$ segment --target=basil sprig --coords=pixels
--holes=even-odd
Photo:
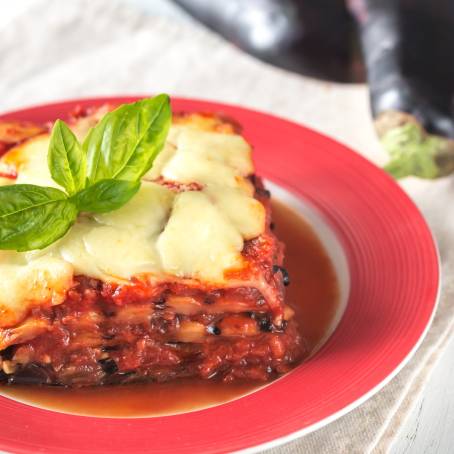
[[[65,190],[26,184],[20,184],[0,187],[0,249],[23,251],[42,249],[59,239],[71,228],[80,212],[103,213],[115,210],[127,203],[139,190],[141,177],[151,168],[155,158],[163,148],[171,123],[171,112],[169,99],[167,95],[162,94],[155,97],[124,105],[106,114],[100,122],[90,130],[84,142],[80,144],[70,128],[61,120],[56,120],[51,134],[48,155],[48,165],[52,179]]]

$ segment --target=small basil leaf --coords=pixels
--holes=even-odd
[[[106,179],[98,182],[77,194],[73,197],[74,203],[78,206],[79,211],[83,211],[101,213],[109,212],[117,209],[125,204],[136,194],[140,187],[140,180],[135,182],[120,180]]]
[[[22,251],[41,249],[51,244],[64,235],[75,221],[77,216],[77,207],[67,199],[66,194],[58,189],[25,184],[19,184],[4,187],[0,187],[0,249],[8,249]]]
[[[160,95],[153,98],[146,99],[130,104],[123,105],[113,111],[106,114],[103,118],[90,132],[84,142],[83,146],[87,153],[87,161],[88,165],[87,178],[90,185],[100,180],[113,178],[130,181],[139,180],[151,167],[154,160],[163,147],[170,127],[171,119],[170,101],[168,95]]]
[[[63,187],[71,195],[83,189],[85,185],[86,173],[86,155],[74,134],[66,124],[62,120],[57,120],[54,125],[51,136],[48,153],[48,166],[53,180]]]

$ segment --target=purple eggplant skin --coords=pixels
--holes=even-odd
[[[374,118],[387,111],[405,112],[414,116],[428,132],[454,139],[454,2],[449,0],[352,0],[348,3],[352,12],[357,20],[370,91],[371,105]]]
[[[189,0],[173,0],[183,9],[201,22],[247,52],[267,62],[289,70],[322,79],[343,82],[364,81],[364,73],[360,58],[359,45],[355,45],[355,23],[345,6],[344,0]]]

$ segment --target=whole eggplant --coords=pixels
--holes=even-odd
[[[370,91],[371,105],[376,127],[382,142],[391,159],[385,169],[397,178],[413,175],[425,178],[435,178],[454,172],[454,92],[454,2],[449,0],[351,0],[348,5],[357,20]]]

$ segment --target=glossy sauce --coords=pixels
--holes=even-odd
[[[211,381],[191,380],[179,380],[168,383],[157,383],[74,389],[54,387],[37,387],[17,385],[1,388],[1,394],[29,404],[58,411],[85,415],[119,417],[141,417],[180,413],[204,408],[229,401],[249,393],[264,385],[260,383],[246,383],[224,384]],[[291,283],[287,289],[286,300],[295,310],[299,325],[308,346],[311,351],[317,348],[330,328],[338,307],[339,293],[337,279],[332,265],[315,233],[300,215],[281,203],[273,201],[273,215],[276,235],[286,244],[285,265],[290,275]]]

